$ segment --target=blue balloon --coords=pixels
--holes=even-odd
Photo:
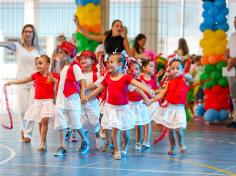
[[[204,23],[207,27],[210,27],[214,25],[215,21],[213,18],[209,17],[207,18],[205,18]]]
[[[216,22],[219,24],[226,23],[227,20],[225,16],[220,14],[220,16],[219,14],[216,18]]]
[[[220,111],[219,112],[218,120],[221,121],[225,121],[228,117],[228,111],[224,109]]]
[[[222,24],[217,24],[216,28],[217,26],[217,30],[218,29],[224,30],[226,33],[229,29],[229,25],[226,23]]]
[[[76,5],[84,6],[88,4],[89,3],[95,3],[93,4],[98,5],[100,2],[100,0],[76,0]]]
[[[204,1],[203,5],[202,5],[205,10],[207,10],[211,8],[211,6],[212,8],[214,4],[212,2],[208,1]]]
[[[214,18],[218,13],[218,9],[214,6],[212,7],[209,9],[208,10],[209,17],[210,16]]]
[[[214,4],[217,8],[221,8],[226,7],[226,3],[225,0],[215,0],[214,3]]]
[[[228,8],[224,8],[220,10],[220,13],[225,16],[229,14],[229,9]]]
[[[208,11],[203,11],[202,16],[205,18],[209,18],[210,17],[207,12]]]
[[[219,115],[218,111],[217,111],[214,109],[209,109],[205,112],[204,117],[204,119],[209,122],[213,122],[218,119]]]
[[[203,104],[201,104],[197,106],[195,112],[196,116],[203,116],[205,111],[204,108]]]

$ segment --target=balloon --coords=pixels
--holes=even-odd
[[[214,109],[209,109],[205,112],[204,117],[204,119],[209,122],[213,122],[218,119],[219,115],[218,111],[217,111]]]
[[[78,46],[82,48],[82,47],[86,47],[88,44],[88,40],[86,39],[80,38],[82,39],[78,40]]]
[[[215,70],[215,66],[208,64],[207,64],[204,69],[204,72],[209,73]]]
[[[218,13],[218,9],[216,7],[212,6],[209,10],[208,8],[208,11],[207,11],[209,15],[210,16],[214,18],[217,14]]]
[[[221,14],[225,16],[229,14],[229,9],[225,7],[226,8],[221,9],[220,12]]]
[[[222,71],[222,68],[225,67],[226,67],[226,63],[222,61],[220,62],[216,65],[216,69],[219,71]]]
[[[79,6],[77,5],[84,6],[88,4],[88,3],[92,3],[96,5],[98,5],[100,1],[98,0],[76,0],[76,5]]]
[[[221,77],[220,73],[219,73],[216,71],[215,71],[210,74],[210,78],[213,80],[217,80]]]
[[[207,29],[207,26],[203,23],[201,23],[200,27],[200,31],[203,32]]]
[[[214,25],[215,21],[212,17],[209,17],[204,19],[204,23],[206,26],[210,26]]]
[[[216,22],[219,24],[225,23],[227,20],[225,16],[221,14],[216,17]]]
[[[226,7],[226,4],[224,0],[215,0],[214,3],[214,4],[217,8],[221,8]]]
[[[206,89],[211,89],[215,84],[216,83],[212,80],[209,81],[205,83],[204,83],[203,87]]]
[[[228,117],[228,111],[224,109],[220,110],[219,113],[218,120],[221,121],[225,121]]]
[[[219,39],[225,39],[226,38],[226,34],[225,31],[218,29],[220,30],[216,30],[214,34],[216,38],[217,37]]]
[[[209,56],[208,60],[210,64],[214,64],[218,63],[219,59],[217,56],[211,55],[213,56]]]
[[[210,76],[210,75],[204,72],[200,75],[200,79],[201,81],[208,80]]]
[[[202,5],[205,10],[207,10],[213,7],[214,4],[212,2],[208,1],[204,1],[203,5]]]
[[[224,30],[225,32],[228,31],[229,27],[230,26],[226,23],[222,23],[224,24],[217,24],[216,27],[218,29]]]
[[[204,114],[204,110],[205,112],[203,104],[201,104],[197,106],[195,110],[195,111],[196,116],[203,116]]]
[[[225,46],[220,45],[216,45],[214,48],[214,53],[218,55],[223,55],[225,51]]]
[[[223,77],[219,80],[218,81],[217,83],[221,86],[223,87],[227,87],[228,86],[228,82],[227,78]]]
[[[214,37],[214,32],[211,30],[208,29],[204,31],[203,36],[204,34],[204,39],[209,39],[213,37]]]

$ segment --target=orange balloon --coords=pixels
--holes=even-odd
[[[207,64],[208,62],[208,56],[202,56],[201,61],[201,62],[203,66]]]

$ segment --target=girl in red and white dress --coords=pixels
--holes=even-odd
[[[149,99],[147,95],[142,91],[140,89],[133,87],[135,86],[129,86],[136,88],[132,90],[130,89],[129,88],[128,97],[129,103],[132,110],[134,110],[136,119],[135,123],[136,127],[136,140],[135,149],[137,150],[141,150],[141,142],[143,134],[142,135],[143,130],[143,126],[148,124],[149,122],[150,124],[150,116],[151,114],[149,110],[145,104],[143,103],[149,104]],[[140,74],[140,66],[138,62],[131,61],[129,65],[128,73],[138,81],[142,82],[141,81],[139,78]],[[144,103],[143,101],[144,99]]]
[[[96,148],[99,149],[104,145],[102,140],[100,136],[100,121],[99,123],[100,113],[99,101],[96,97],[89,99],[91,100],[86,103],[81,105],[82,113],[81,118],[81,122],[83,127],[87,132],[89,128],[92,128],[93,132],[95,135],[96,144]],[[97,63],[95,54],[90,51],[86,50],[84,50],[77,59],[83,72],[85,78],[86,86],[85,95],[89,95],[95,88],[97,88],[104,78],[97,70],[96,65]]]
[[[155,71],[155,64],[153,60],[147,59],[146,60],[142,60],[141,65],[142,63],[142,74],[140,77],[141,81],[149,87],[154,90],[154,91],[158,89],[158,76],[154,75]],[[146,148],[150,148],[151,146],[150,141],[152,129],[152,125],[151,122],[152,118],[151,117],[153,113],[157,108],[159,106],[158,102],[155,102],[148,106],[149,111],[150,109],[151,114],[149,117],[149,121],[144,127],[144,138],[142,146]],[[150,95],[149,98],[151,98]]]
[[[56,82],[57,84],[59,77],[59,75],[52,73],[52,75],[49,71],[50,62],[50,58],[49,57],[45,55],[41,55],[40,57],[36,57],[35,62],[36,64],[36,68],[38,72],[32,74],[31,76],[21,80],[10,81],[5,84],[7,85],[18,84],[22,84],[34,81],[35,87],[35,95],[33,104],[29,106],[29,107],[25,114],[24,119],[30,121],[34,121],[39,123],[40,141],[40,145],[38,149],[40,151],[45,151],[47,146],[46,145],[46,138],[48,127],[48,123],[50,119],[54,118],[55,114],[55,109],[53,104],[54,92],[54,86]]]
[[[108,67],[108,71],[109,73],[98,88],[93,91],[90,95],[86,97],[85,101],[97,95],[101,92],[107,87],[107,98],[103,110],[102,127],[105,129],[112,129],[112,137],[114,145],[114,159],[118,160],[121,159],[120,140],[120,133],[122,130],[124,134],[135,126],[135,115],[133,110],[131,110],[128,104],[128,85],[130,84],[143,90],[151,95],[155,95],[153,91],[145,86],[141,83],[135,80],[129,75],[123,73],[124,66],[126,65],[126,59],[123,55],[119,54],[113,54],[109,56]],[[125,144],[122,149],[123,157],[127,154],[129,139],[125,137]]]
[[[180,152],[183,153],[186,151],[186,147],[184,143],[184,130],[186,127],[186,120],[185,107],[189,81],[190,81],[192,76],[187,74],[183,75],[183,71],[184,69],[183,64],[181,60],[182,59],[177,57],[179,56],[175,56],[170,63],[169,79],[167,83],[157,96],[156,99],[159,100],[165,100],[165,106],[160,106],[153,114],[152,118],[155,122],[163,125],[168,128],[168,132],[170,145],[170,149],[168,152],[169,155],[173,155],[176,154],[176,145],[174,132],[176,134],[179,144]]]

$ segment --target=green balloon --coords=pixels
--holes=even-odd
[[[200,81],[208,80],[210,77],[210,75],[208,73],[204,72],[200,75]]]
[[[191,120],[191,116],[190,109],[188,107],[185,111],[186,115],[186,120],[189,121]]]
[[[211,89],[216,83],[212,80],[207,82],[202,86],[206,89]]]
[[[213,80],[217,80],[215,81],[219,80],[220,76],[221,78],[221,74],[219,72],[215,71],[210,74],[210,78]]]
[[[220,79],[219,79],[217,83],[221,86],[223,87],[227,87],[228,86],[228,82],[227,78],[223,77]]]
[[[85,49],[88,45],[88,40],[86,39],[80,38],[82,39],[78,40],[78,44],[80,48],[81,47],[82,48],[83,46]]]
[[[215,67],[214,65],[208,64],[207,64],[204,69],[204,72],[209,73],[213,72],[216,68]]]
[[[76,40],[80,40],[81,38],[85,38],[81,33],[77,32],[76,32],[75,37]]]
[[[218,71],[222,71],[222,68],[225,67],[226,67],[226,63],[222,61],[216,64],[216,68]]]

